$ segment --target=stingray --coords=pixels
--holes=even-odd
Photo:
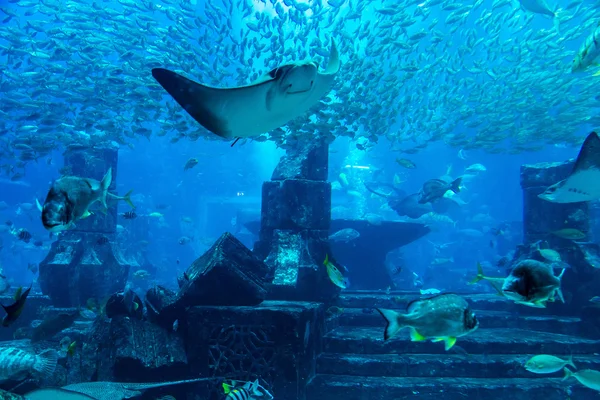
[[[316,62],[306,62],[282,65],[272,70],[266,75],[251,85],[232,88],[217,88],[205,86],[167,69],[159,68],[152,69],[152,75],[159,83],[179,104],[192,117],[206,129],[225,139],[236,139],[256,136],[269,132],[286,124],[293,119],[304,114],[331,90],[336,75],[340,67],[339,55],[335,44],[332,40],[328,66],[324,72],[319,72]]]
[[[203,378],[175,381],[164,382],[144,383],[95,382],[87,382],[68,385],[61,388],[42,389],[36,390],[27,394],[26,398],[32,400],[77,400],[81,399],[108,400],[121,400],[130,398],[141,395],[142,391],[149,389],[167,386],[214,380],[218,378]]]
[[[581,148],[572,171],[569,177],[547,188],[544,193],[537,196],[547,201],[557,203],[571,203],[592,201],[600,198],[600,138],[596,132],[592,132],[586,138]]]

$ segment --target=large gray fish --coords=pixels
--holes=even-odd
[[[89,208],[95,201],[100,201],[104,208],[108,208],[106,202],[109,187],[112,181],[112,168],[109,169],[102,180],[98,181],[93,179],[70,176],[63,177],[55,181],[50,189],[42,208],[42,221],[45,228],[51,232],[58,232],[70,229],[75,226],[75,222],[91,215]]]
[[[456,342],[456,338],[469,334],[478,328],[478,320],[465,299],[455,294],[441,294],[430,298],[416,300],[408,304],[406,314],[401,314],[394,310],[382,309],[377,309],[387,322],[383,339],[388,340],[404,328],[410,328],[410,336],[412,341],[421,341],[429,339],[436,341],[444,341],[446,350],[452,348]]]
[[[53,374],[57,364],[58,358],[58,354],[55,350],[51,349],[46,350],[37,355],[18,348],[10,347],[4,347],[0,349],[0,381],[11,379],[22,379],[26,377],[30,374],[47,377]]]
[[[556,294],[564,304],[564,300],[561,289],[561,279],[566,269],[563,269],[559,276],[555,276],[553,272],[553,265],[530,259],[526,259],[517,264],[506,278],[494,277],[489,277],[484,275],[481,264],[478,264],[478,275],[468,284],[473,284],[483,280],[489,281],[493,288],[501,295],[519,304],[537,308],[545,308],[547,301],[554,301]]]
[[[547,201],[557,203],[570,203],[592,201],[600,198],[600,138],[596,132],[592,132],[586,138],[581,148],[572,171],[568,178],[561,181],[547,188],[544,193],[537,196]]]
[[[172,71],[160,68],[153,68],[152,75],[169,94],[199,123],[208,130],[225,139],[252,137],[269,132],[284,125],[293,119],[304,114],[331,90],[335,77],[340,67],[339,55],[335,43],[332,41],[328,67],[324,72],[319,72],[316,62],[308,62],[283,65],[274,69],[256,82],[247,86],[232,88],[217,88],[205,86],[188,79]]]
[[[452,182],[448,182],[444,180],[440,179],[431,179],[425,182],[422,188],[419,193],[419,198],[418,202],[421,204],[432,202],[443,197],[448,190],[452,190],[455,194],[460,192],[460,185],[462,180],[461,176]]]
[[[564,268],[558,277],[554,275],[552,265],[535,260],[528,259],[520,262],[514,267],[509,276],[505,278],[502,288],[503,294],[508,298],[515,301],[515,303],[544,309],[547,301],[554,301],[556,294],[564,304],[564,300],[561,289],[561,279],[565,271]]]

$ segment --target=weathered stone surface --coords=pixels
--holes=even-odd
[[[79,232],[68,231],[57,241],[52,243],[50,251],[46,257],[39,265],[39,281],[42,292],[51,298],[54,306],[61,307],[76,307],[84,305],[88,299],[93,298],[99,303],[103,301],[114,293],[124,289],[130,266],[137,266],[136,260],[128,260],[124,258],[117,243],[110,241],[102,245],[98,245],[98,239],[101,235],[88,233],[84,235]]]
[[[311,382],[307,392],[307,398],[314,400],[327,400],[341,398],[348,400],[365,400],[409,399],[416,398],[423,400],[459,399],[467,398],[473,400],[529,400],[534,399],[557,400],[580,397],[584,398],[590,395],[590,390],[580,385],[570,385],[562,382],[560,378],[518,379],[507,380],[503,378],[496,379],[460,378],[401,378],[379,377],[345,376],[335,376],[319,375]]]
[[[361,233],[358,238],[349,242],[331,242],[331,251],[336,260],[348,269],[348,275],[353,289],[383,289],[393,284],[385,266],[386,257],[389,252],[412,242],[428,234],[431,230],[423,224],[391,221],[383,221],[379,224],[373,224],[365,220],[350,220],[340,219],[331,221],[331,227],[330,231],[332,234],[343,229],[353,229]]]
[[[528,355],[514,354],[507,355],[501,354],[457,354],[451,352],[442,356],[438,354],[347,354],[322,354],[317,361],[317,368],[320,374],[374,376],[399,377],[446,378],[523,378],[538,379],[548,377],[548,375],[532,373],[524,368],[525,361],[537,354]],[[578,355],[573,358],[579,369],[600,369],[600,361],[597,357],[590,355]],[[560,377],[562,370],[550,376]]]
[[[83,369],[89,380],[107,380],[125,382],[159,381],[176,380],[186,375],[188,361],[183,340],[179,334],[146,321],[120,316],[110,319],[101,319],[97,320],[92,331],[83,346],[82,353],[86,363]]]
[[[542,332],[533,332],[516,329],[490,329],[480,328],[474,332],[458,339],[457,344],[469,354],[486,354],[492,349],[495,354],[544,354],[565,355],[590,354],[600,351],[600,340],[596,340],[558,334]],[[381,328],[365,327],[341,327],[326,335],[324,347],[325,351],[332,353],[379,354],[446,354],[443,344],[431,342],[411,342],[408,332],[401,332],[391,340],[384,341],[383,334],[385,324],[382,320]]]
[[[521,186],[523,190],[523,219],[525,244],[548,238],[548,233],[566,228],[577,229],[587,234],[589,230],[589,202],[565,204],[552,203],[539,198],[538,195],[542,193],[550,186],[568,177],[572,170],[574,164],[570,161],[563,163],[543,163],[531,165],[522,165],[521,170]]]
[[[118,145],[105,144],[92,147],[87,146],[85,147],[75,146],[67,148],[64,154],[64,164],[66,168],[70,169],[70,175],[101,180],[109,169],[112,168],[112,181],[109,191],[116,194],[118,157]],[[76,232],[88,232],[111,233],[116,232],[117,218],[117,210],[116,203],[112,203],[107,211],[106,215],[100,212],[96,212],[88,218],[76,222],[76,227],[71,231]]]
[[[288,179],[299,179],[319,181],[326,181],[328,176],[328,145],[319,140],[314,140],[309,142],[299,142],[295,148],[288,148],[285,156],[283,156],[273,172],[271,181],[280,181]]]
[[[303,180],[284,180],[263,182],[262,196],[261,231],[261,237],[265,235],[269,236],[274,229],[287,230],[302,230],[306,229],[319,230],[328,230],[331,217],[331,184],[327,182]]]
[[[266,295],[265,285],[271,272],[268,266],[254,256],[251,251],[229,233],[224,233],[208,251],[195,261],[186,271],[186,277],[180,289],[176,303],[178,307],[187,307],[201,305],[257,305],[265,299]]]
[[[323,305],[319,303],[265,301],[257,307],[192,307],[187,312],[188,358],[193,376],[227,376],[240,380],[251,380],[259,377],[266,381],[268,390],[272,391],[278,398],[303,399],[306,382],[315,374],[316,358],[322,347],[321,339],[323,332]]]
[[[30,294],[27,299],[26,306],[17,320],[13,324],[6,328],[0,330],[0,342],[23,338],[27,338],[30,330],[30,325],[33,320],[39,319],[38,311],[51,305],[51,301],[49,297],[37,294]],[[0,296],[0,304],[7,306],[14,303],[14,296],[10,295]]]
[[[274,276],[269,295],[269,299],[292,300],[328,301],[337,296],[340,289],[332,283],[323,264],[326,255],[329,251],[328,236],[328,231],[303,231],[299,232],[286,230],[274,230],[271,242],[272,250],[265,261],[273,270]]]
[[[129,291],[115,293],[110,296],[107,301],[105,307],[105,314],[107,318],[114,318],[118,316],[127,316],[138,319],[143,319],[143,304],[141,299],[135,292]],[[137,303],[137,307],[133,304],[133,303]]]
[[[177,293],[167,288],[157,285],[150,289],[146,294],[144,301],[146,307],[148,319],[166,328],[171,327],[175,320],[181,318],[184,314],[184,307],[178,307],[176,303],[177,301]]]

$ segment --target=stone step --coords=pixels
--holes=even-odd
[[[480,354],[458,354],[450,352],[446,354],[340,354],[322,353],[317,360],[317,374],[357,376],[418,377],[434,377],[439,378],[448,377],[481,378],[526,378],[539,379],[551,377],[562,377],[564,372],[560,371],[550,374],[537,374],[527,371],[524,367],[525,362],[535,355],[499,354],[484,355]],[[600,370],[600,356],[586,355],[576,355],[573,360],[578,369],[591,369]]]
[[[600,341],[565,335],[552,333],[529,331],[518,329],[485,329],[481,328],[471,334],[458,338],[456,346],[470,354],[550,354],[559,355],[600,353]],[[324,351],[331,353],[376,354],[445,354],[444,343],[434,343],[430,341],[416,342],[410,341],[408,330],[402,330],[397,336],[387,341],[383,340],[383,325],[381,328],[361,327],[339,327],[328,333],[325,337]]]
[[[531,315],[521,315],[513,312],[499,311],[478,311],[475,312],[480,323],[480,327],[491,328],[511,328],[550,332],[571,335],[584,335],[585,331],[580,318],[546,315],[537,316]],[[374,309],[370,308],[364,308],[360,309],[352,308],[345,308],[339,316],[339,325],[346,326],[360,326],[385,327],[385,322],[381,315]]]
[[[335,303],[336,306],[343,308],[385,308],[405,310],[408,303],[416,299],[430,297],[433,295],[422,295],[418,292],[393,291],[388,294],[384,291],[342,291]],[[474,310],[511,311],[516,311],[521,314],[534,315],[543,315],[552,314],[549,310],[553,304],[549,304],[547,309],[535,308],[519,305],[502,297],[492,293],[460,293],[466,299]]]
[[[326,375],[319,374],[312,379],[307,388],[307,398],[313,400],[329,400],[333,399],[356,400],[379,400],[402,399],[435,400],[463,399],[476,400],[530,400],[534,399],[555,400],[560,400],[580,398],[591,398],[595,392],[579,384],[575,379],[564,381],[559,378],[528,379],[524,378],[504,379],[454,378],[430,378],[366,377]]]

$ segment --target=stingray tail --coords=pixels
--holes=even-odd
[[[370,192],[378,196],[382,197],[386,199],[388,199],[392,196],[388,195],[384,194],[385,193],[378,192],[375,190],[370,188],[368,184],[365,182],[364,184],[366,189]]]
[[[107,201],[106,203],[107,198],[108,190],[112,182],[112,168],[109,168],[107,172],[103,178],[100,184],[100,188],[101,192],[100,200],[104,208],[107,209]]]
[[[33,369],[43,377],[47,378],[51,376],[54,372],[58,362],[58,353],[53,349],[48,349],[36,356],[34,362]]]

